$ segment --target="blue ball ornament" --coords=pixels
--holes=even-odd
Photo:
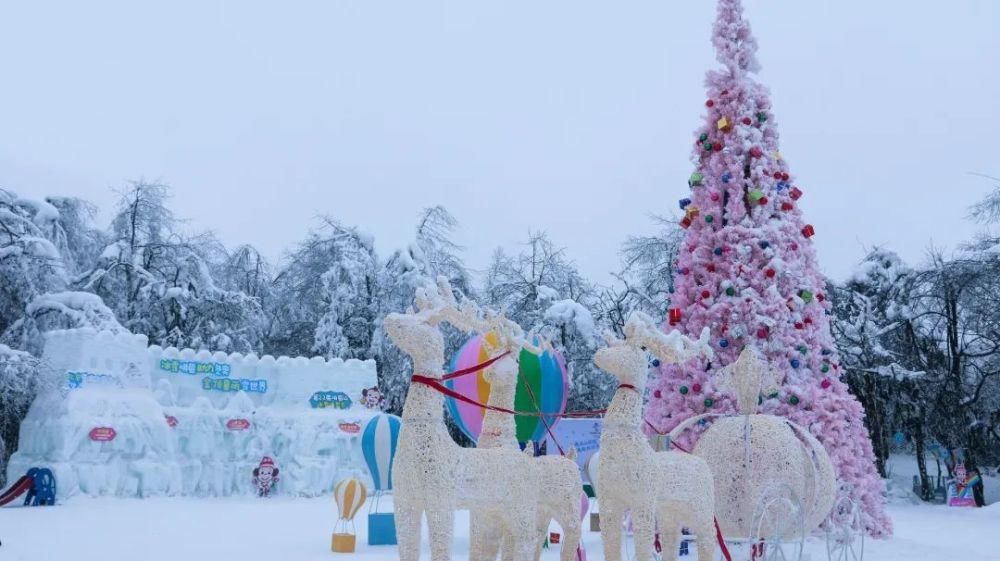
[[[718,343],[720,348],[727,348],[729,345],[729,340],[725,338],[721,338]]]
[[[655,358],[651,361],[652,366],[655,368],[660,366],[660,360]]]
[[[770,245],[768,241],[764,240],[765,241],[760,241],[758,245],[762,250],[766,250],[769,246]]]
[[[791,359],[790,363],[791,363],[792,368],[797,369],[799,368],[801,363],[798,359]]]
[[[720,247],[716,247],[714,250],[714,254],[717,256],[721,256],[723,253],[723,249]]]
[[[728,183],[731,181],[732,177],[730,173],[726,172],[721,176],[723,183]]]

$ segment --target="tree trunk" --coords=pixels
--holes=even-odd
[[[916,456],[920,481],[920,498],[925,501],[931,501],[932,495],[926,466],[925,451],[925,438],[922,421],[917,421],[914,425],[914,439]]]

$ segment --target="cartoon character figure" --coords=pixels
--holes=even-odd
[[[371,388],[367,388],[362,391],[362,400],[366,407],[370,409],[378,409],[380,410],[384,407],[385,401],[384,397],[377,386]]]
[[[275,465],[273,460],[269,456],[264,456],[261,460],[259,466],[253,470],[253,482],[257,489],[258,497],[269,497],[274,486],[279,480],[279,470]]]

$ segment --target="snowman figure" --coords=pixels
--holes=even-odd
[[[253,483],[257,489],[258,497],[269,497],[272,489],[279,479],[279,470],[275,465],[273,460],[269,456],[264,456],[261,460],[259,466],[253,470]]]

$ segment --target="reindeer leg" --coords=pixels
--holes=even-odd
[[[451,552],[454,529],[454,511],[450,509],[441,509],[426,512],[429,530],[431,546],[431,561],[451,561]]]
[[[395,508],[395,519],[397,527],[397,539],[400,561],[419,561],[421,533],[422,510],[408,501],[397,501]]]
[[[601,503],[600,522],[601,534],[605,555],[605,561],[621,561],[623,524],[624,509],[624,505],[617,501],[607,498],[603,498]]]
[[[655,523],[653,511],[654,505],[647,504],[632,510],[632,518],[634,533],[634,541],[637,561],[651,561],[652,559],[655,534]]]

